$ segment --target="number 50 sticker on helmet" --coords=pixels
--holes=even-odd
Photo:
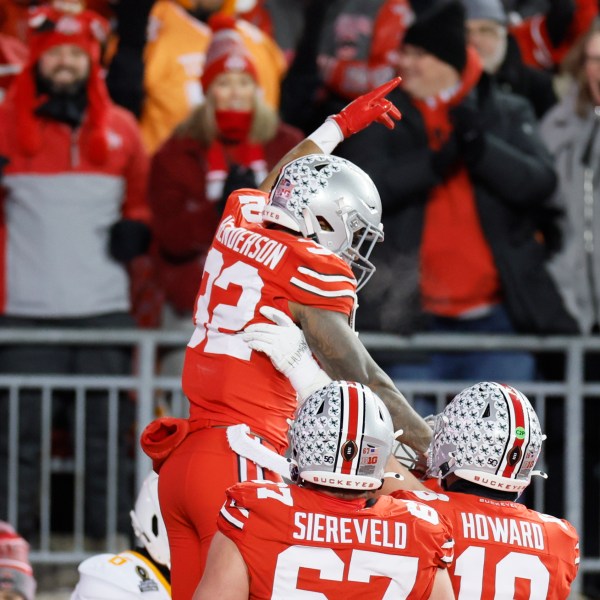
[[[343,381],[334,381],[310,395],[299,410],[291,431],[291,441],[292,455],[297,465],[293,478],[328,487],[359,490],[373,490],[381,487],[386,463],[392,451],[394,432],[391,417],[383,402],[367,387],[359,383]]]

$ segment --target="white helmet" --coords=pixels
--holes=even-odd
[[[324,247],[343,258],[354,269],[357,280],[357,289],[363,287],[376,268],[368,259],[376,243],[383,240],[382,212],[380,196],[371,178],[362,170],[347,160],[336,156],[313,154],[292,161],[283,167],[270,193],[270,200],[263,210],[263,221],[275,223],[299,233],[304,237],[313,238]]]
[[[383,402],[367,387],[355,382],[333,381],[310,396],[300,408],[291,429],[291,444],[292,456],[296,463],[292,468],[292,480],[301,479],[319,485],[350,490],[372,490],[381,487],[385,465],[391,453],[394,436],[392,420]]]
[[[540,454],[543,438],[537,415],[526,396],[508,385],[491,382],[481,382],[460,392],[436,419],[428,460],[428,476],[445,478],[450,473],[477,484],[502,491],[521,493],[530,483],[532,471]]]
[[[171,568],[170,551],[166,528],[161,514],[158,496],[158,475],[152,471],[143,482],[134,507],[130,514],[132,524],[135,534],[141,541],[152,558],[158,563]]]

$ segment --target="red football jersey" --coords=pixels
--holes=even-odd
[[[227,499],[219,515],[218,526],[221,532],[235,542],[247,565],[250,583],[250,599],[287,599],[312,596],[335,600],[404,598],[413,599],[428,597],[438,568],[446,568],[452,561],[453,543],[448,522],[431,507],[415,501],[397,501],[385,495],[368,503],[365,499],[343,500],[297,486],[264,482],[245,482],[228,489]]]
[[[393,492],[392,497],[425,502],[447,517],[452,524],[455,547],[454,564],[449,568],[456,599],[483,600],[506,599],[520,600],[535,599],[557,600],[568,598],[570,587],[577,573],[579,561],[579,545],[577,532],[567,521],[532,510],[519,503],[494,500],[464,493],[403,492]]]
[[[356,280],[349,265],[341,258],[315,242],[280,230],[262,227],[260,214],[269,196],[256,190],[244,189],[235,192],[229,197],[224,213],[207,256],[194,315],[195,331],[188,345],[183,372],[183,389],[190,402],[190,419],[197,427],[246,423],[253,431],[269,440],[281,451],[287,446],[288,419],[293,418],[296,402],[296,395],[287,378],[278,372],[265,354],[250,349],[239,334],[252,322],[266,321],[258,311],[263,306],[273,306],[289,314],[288,301],[352,315],[356,298]]]

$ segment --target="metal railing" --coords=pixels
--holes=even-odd
[[[0,375],[0,392],[9,404],[8,443],[9,452],[8,473],[0,475],[9,479],[8,520],[17,524],[19,438],[17,434],[19,393],[24,389],[40,389],[42,411],[39,537],[32,545],[31,561],[46,564],[77,563],[94,552],[85,547],[83,508],[85,472],[84,463],[86,394],[91,390],[107,391],[109,422],[109,438],[107,446],[108,475],[105,487],[108,501],[106,550],[119,551],[116,527],[116,500],[119,493],[114,475],[118,458],[116,451],[119,394],[127,393],[135,400],[137,434],[154,418],[157,405],[165,405],[169,413],[179,417],[187,412],[187,401],[180,390],[180,377],[160,375],[157,368],[159,357],[166,350],[185,347],[190,335],[184,332],[167,332],[160,330],[96,330],[92,331],[0,329],[0,346],[19,344],[101,345],[130,346],[135,352],[135,373],[130,376]],[[594,440],[584,440],[583,433],[585,416],[600,397],[600,372],[596,382],[584,381],[584,361],[587,355],[600,352],[600,337],[554,337],[467,335],[420,335],[407,338],[379,333],[361,333],[360,338],[369,350],[379,352],[424,351],[512,350],[530,351],[540,355],[551,352],[564,359],[564,377],[558,381],[536,382],[509,381],[526,394],[534,404],[544,430],[557,428],[550,415],[559,405],[562,416],[562,439],[553,449],[553,459],[559,466],[560,473],[552,472],[548,482],[537,478],[527,499],[537,510],[543,511],[560,496],[560,513],[576,527],[583,539],[597,540],[600,536],[593,511],[584,502],[584,483],[590,467],[584,448],[594,446]],[[52,477],[65,472],[73,476],[73,515],[71,543],[67,549],[55,548],[51,517]],[[66,388],[74,395],[74,413],[73,452],[71,458],[52,457],[51,446],[53,393]],[[457,391],[476,382],[471,381],[404,381],[396,383],[409,400],[424,397],[431,398],[438,412]],[[139,487],[152,465],[137,444],[134,461],[135,489]],[[582,554],[581,572],[600,572],[600,549]],[[540,462],[543,471],[548,461],[545,449]],[[592,513],[593,528],[587,522]],[[590,466],[600,470],[599,463]]]

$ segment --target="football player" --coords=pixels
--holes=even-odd
[[[229,489],[218,519],[218,530],[212,542],[203,578],[196,591],[195,600],[225,599],[319,597],[337,600],[399,598],[426,598],[449,599],[454,597],[446,569],[452,560],[453,542],[448,524],[435,510],[416,501],[397,501],[388,496],[373,497],[372,491],[381,487],[386,462],[391,453],[394,433],[390,415],[380,399],[361,383],[333,381],[312,393],[303,403],[291,428],[292,484],[257,481],[237,484]]]
[[[398,465],[393,469],[404,474],[404,479],[386,478],[384,491],[396,498],[425,503],[449,519],[453,529],[455,560],[449,571],[456,598],[527,600],[531,598],[567,599],[579,565],[579,543],[577,531],[565,520],[537,512],[516,501],[530,483],[532,475],[546,475],[535,470],[544,437],[536,413],[525,395],[508,385],[491,382],[481,382],[460,392],[434,420],[432,441],[428,454],[428,478],[437,480],[437,494],[421,484]],[[262,313],[274,323],[251,325],[243,337],[254,348],[269,356],[278,370],[286,373],[299,389],[309,388],[323,376],[302,339],[302,332],[284,315],[270,308],[264,308]],[[297,368],[302,361],[312,367]]]
[[[544,439],[536,413],[525,395],[508,385],[491,382],[481,382],[460,392],[436,418],[428,462],[428,476],[438,478],[444,493],[436,493],[430,491],[392,492],[393,497],[423,501],[450,519],[455,539],[455,561],[449,572],[457,598],[509,598],[517,600],[540,598],[559,600],[568,598],[579,565],[579,543],[577,531],[565,520],[537,512],[515,501],[530,483],[532,475],[541,474],[534,470]]]
[[[161,514],[158,498],[158,476],[152,471],[144,481],[137,498],[134,509],[130,513],[133,529],[140,545],[134,550],[125,551],[118,554],[101,554],[85,560],[78,567],[80,578],[70,600],[132,600],[142,598],[146,600],[166,600],[171,598],[170,573],[170,558],[167,534]]]
[[[375,268],[367,259],[374,244],[382,239],[380,196],[368,175],[348,161],[328,154],[339,141],[378,120],[391,127],[400,113],[383,97],[399,82],[395,80],[352,102],[291,151],[258,189],[240,189],[230,195],[206,259],[194,315],[195,329],[187,348],[183,371],[183,389],[190,402],[189,433],[164,461],[160,471],[159,494],[171,545],[173,598],[189,599],[198,583],[226,489],[236,482],[261,478],[281,480],[260,457],[250,439],[282,455],[286,449],[288,424],[296,409],[296,394],[285,376],[276,371],[268,358],[248,347],[239,334],[247,325],[265,320],[259,308],[269,305],[279,308],[302,326],[308,343],[332,377],[367,382],[391,409],[394,419],[405,426],[407,443],[424,453],[432,433],[356,337],[351,324],[356,302],[356,292]],[[247,427],[247,435],[239,435],[239,426]]]

